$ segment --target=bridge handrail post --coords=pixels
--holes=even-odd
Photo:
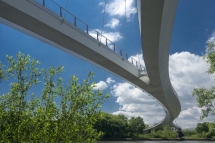
[[[62,7],[60,7],[60,15],[62,18]]]
[[[87,34],[89,34],[88,29],[88,25],[86,25],[86,30]]]
[[[122,49],[120,49],[120,54],[122,57]]]
[[[45,6],[45,0],[42,0],[42,5]]]
[[[97,35],[97,41],[98,39],[99,33],[97,32],[99,31],[96,31]]]
[[[74,25],[77,26],[76,23],[76,16],[74,16]]]

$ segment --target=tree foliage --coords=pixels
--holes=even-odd
[[[143,129],[145,129],[145,124],[142,118],[140,117],[133,117],[130,119],[129,119],[124,115],[120,114],[116,115],[113,115],[108,113],[104,113],[104,116],[98,120],[96,124],[95,123],[95,128],[99,131],[103,132],[103,138],[119,138],[132,137],[136,137],[141,133],[143,133]]]
[[[198,123],[195,129],[197,133],[203,134],[204,132],[204,137],[209,138],[214,138],[215,136],[215,123],[211,122],[205,122],[201,123]]]
[[[129,128],[130,134],[134,133],[139,136],[139,134],[143,133],[143,129],[147,128],[146,127],[146,125],[144,123],[143,119],[140,117],[135,117],[137,118],[133,117],[130,119],[129,120],[129,126],[128,124]]]
[[[208,123],[206,122],[202,123],[198,123],[195,129],[197,133],[201,133],[201,135],[204,131],[205,133],[209,131]]]
[[[72,76],[67,84],[65,85],[60,75],[64,70],[62,66],[45,69],[38,68],[39,61],[32,59],[29,55],[25,55],[21,53],[18,53],[16,58],[11,56],[7,56],[8,63],[7,67],[0,63],[0,80],[8,79],[11,81],[10,86],[10,91],[0,96],[0,142],[25,142],[23,141],[31,142],[61,142],[59,141],[67,142],[71,141],[76,143],[81,142],[93,142],[101,136],[101,132],[97,132],[94,128],[94,124],[96,123],[97,119],[101,117],[102,113],[100,109],[101,105],[109,96],[103,94],[100,90],[96,91],[93,91],[93,87],[95,87],[95,83],[91,82],[93,74],[91,71],[85,81],[80,84],[76,76]],[[37,96],[30,92],[31,88],[43,83],[42,94]]]
[[[206,117],[208,117],[209,114],[211,114],[215,115],[215,86],[213,86],[209,89],[205,88],[206,87],[198,88],[194,88],[193,92],[193,96],[197,96],[196,101],[197,99],[198,105],[202,110],[202,114],[200,118],[202,119]],[[212,74],[212,76],[215,72],[215,44],[213,42],[209,42],[207,47],[206,54],[204,57],[205,61],[209,64],[209,67],[207,71],[208,74]]]
[[[215,136],[215,123],[211,123],[211,122],[207,124],[209,129],[210,130],[206,133],[206,137],[209,138],[213,138],[214,140]]]

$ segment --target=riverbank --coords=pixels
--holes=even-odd
[[[207,138],[188,139],[184,138],[180,139],[176,138],[177,139],[173,139],[157,138],[152,138],[148,139],[144,138],[103,138],[105,139],[101,139],[97,141],[212,141],[212,139],[210,138],[205,139]]]

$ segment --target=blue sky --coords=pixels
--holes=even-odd
[[[172,84],[179,96],[182,106],[182,111],[176,122],[184,128],[193,128],[199,120],[200,111],[195,100],[192,96],[192,88],[202,86],[209,87],[214,84],[212,76],[205,74],[207,64],[203,61],[201,56],[205,53],[205,48],[207,40],[215,41],[215,19],[213,18],[215,13],[215,0],[179,0],[172,37],[170,53],[170,77]],[[0,23],[0,61],[6,64],[6,54],[14,56],[20,51],[25,54],[30,54],[33,58],[38,59],[41,63],[40,67],[47,68],[53,66],[64,65],[65,71],[62,76],[66,80],[72,75],[76,75],[81,82],[85,79],[89,71],[92,71],[96,74],[93,80],[97,83],[97,88],[102,89],[104,93],[109,93],[112,97],[101,107],[104,111],[115,114],[124,113],[127,117],[136,116],[142,116],[147,124],[152,124],[162,119],[164,114],[162,110],[156,102],[150,97],[125,81],[89,63],[49,45],[18,31]],[[105,0],[77,0],[75,1],[69,0],[66,6],[66,0],[55,0],[56,2],[95,29],[102,30],[103,34],[109,38],[127,53],[143,63],[141,52],[141,45],[139,27],[137,19],[136,0],[126,0],[126,18],[125,15],[125,0],[107,0],[105,14],[103,14]],[[8,89],[8,83],[2,83],[0,86],[0,94],[6,93]],[[57,7],[52,4],[47,0],[47,6],[57,11]],[[211,116],[203,121],[210,121],[214,120]],[[34,91],[39,94],[40,91]],[[159,112],[158,116],[156,117],[157,112]]]

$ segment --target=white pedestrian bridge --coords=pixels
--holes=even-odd
[[[166,115],[161,122],[149,128],[150,129],[169,124],[177,128],[181,128],[172,123],[176,119],[181,111],[181,107],[179,99],[171,84],[169,77],[169,53],[173,26],[178,0],[137,0],[138,14],[142,44],[143,58],[144,56],[145,67],[125,53],[111,41],[72,14],[52,0],[0,0],[0,22],[36,38],[62,50],[77,56],[94,64],[122,78],[156,98],[164,108]],[[46,6],[47,1],[52,2],[59,9],[53,11]],[[65,12],[67,16],[64,18]]]

